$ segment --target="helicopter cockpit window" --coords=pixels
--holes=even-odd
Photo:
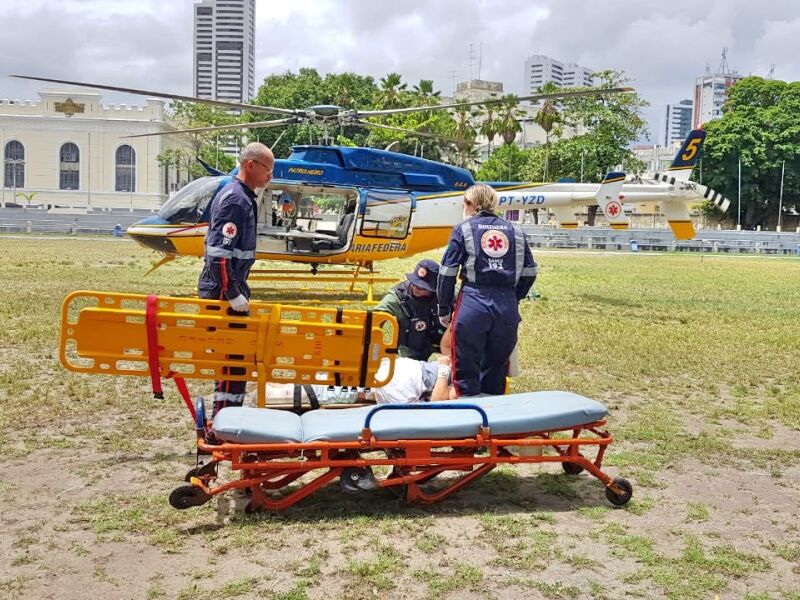
[[[411,196],[403,194],[394,194],[378,192],[369,192],[366,196],[366,203],[364,217],[361,229],[361,235],[368,237],[375,237],[397,239],[402,239],[406,237],[409,229],[412,206]]]
[[[349,246],[353,235],[357,195],[354,190],[321,186],[300,186],[277,184],[265,192],[258,219],[259,227],[259,248],[265,252],[300,254],[309,253],[333,253],[345,251]]]
[[[191,182],[182,188],[162,206],[158,213],[159,217],[170,223],[197,223],[207,204],[211,200],[219,185],[220,181],[219,177],[203,177]]]

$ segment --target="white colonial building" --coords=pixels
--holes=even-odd
[[[169,148],[186,147],[187,142],[180,136],[128,137],[134,135],[172,130],[165,113],[165,101],[150,98],[141,106],[102,104],[100,92],[85,91],[42,91],[39,101],[0,100],[0,182],[2,186],[2,207],[12,204],[33,204],[80,209],[114,208],[153,209],[162,204],[170,193],[188,181],[188,174],[159,164],[157,156]]]

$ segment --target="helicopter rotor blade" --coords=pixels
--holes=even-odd
[[[380,124],[357,119],[350,123],[351,125],[376,128],[400,132],[414,136],[430,138],[446,141],[458,144],[469,143],[471,142],[465,139],[449,137],[425,132],[415,131],[408,129]]]
[[[357,111],[356,117],[365,117],[416,112],[431,110],[437,110],[461,107],[479,106],[506,103],[508,100],[498,99],[489,100],[446,104],[432,106],[364,111]],[[615,88],[600,88],[588,90],[582,90],[570,92],[561,92],[557,93],[515,97],[516,102],[547,100],[564,100],[579,97],[598,95],[633,92],[635,88],[627,87],[619,87]]]
[[[52,83],[107,90],[182,101],[199,103],[229,109],[243,110],[260,113],[269,113],[287,115],[297,115],[298,111],[294,110],[218,100],[214,100],[190,96],[151,91],[108,85],[39,77],[22,75],[9,75],[15,78]]]
[[[240,123],[229,125],[201,127],[143,134],[124,136],[127,138],[133,138],[172,135],[177,134],[192,133],[215,132],[219,131],[243,129],[265,128],[293,124],[299,122],[298,118],[294,117],[268,121]]]

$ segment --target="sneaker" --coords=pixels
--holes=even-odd
[[[365,491],[373,490],[379,487],[371,467],[353,467],[351,468],[345,468],[340,475],[340,486],[342,490],[347,493],[359,493]]]

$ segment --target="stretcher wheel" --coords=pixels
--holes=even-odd
[[[562,468],[566,474],[573,475],[577,475],[584,471],[584,467],[578,464],[571,462],[562,462],[561,464]]]
[[[629,502],[632,497],[632,486],[629,481],[623,478],[614,478],[612,481],[612,485],[620,489],[622,493],[618,493],[610,486],[606,486],[606,497],[611,503],[618,506],[622,506]]]
[[[200,506],[208,501],[211,496],[205,493],[202,489],[190,485],[179,487],[172,491],[169,497],[169,502],[172,507],[176,509],[181,510],[196,506]]]
[[[185,474],[184,481],[189,482],[192,477],[201,477],[208,475],[216,475],[216,462],[211,461],[201,466],[197,466],[191,469]]]

